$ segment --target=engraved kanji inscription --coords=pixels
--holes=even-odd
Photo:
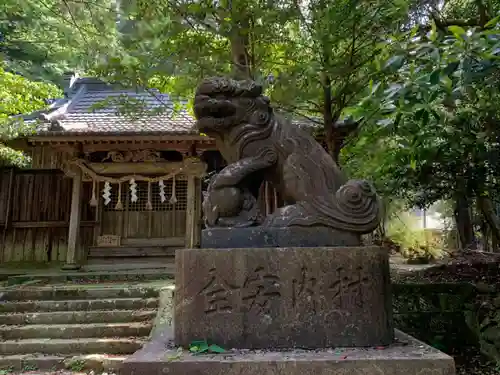
[[[316,314],[319,304],[320,290],[318,280],[311,272],[307,267],[302,267],[301,272],[299,277],[292,280],[292,305],[294,308],[299,306],[303,306]]]
[[[280,289],[281,285],[280,279],[277,275],[267,272],[264,267],[258,266],[260,267],[255,268],[252,274],[246,277],[242,290],[242,300],[243,308],[247,311],[254,311],[258,313],[269,313],[272,299],[281,297]]]
[[[336,276],[334,281],[329,285],[328,289],[330,293],[330,297],[335,304],[337,308],[345,308],[349,301],[354,301],[356,307],[363,307],[362,285],[369,282],[369,278],[360,265],[354,271],[346,269],[342,267],[337,268],[335,271]]]
[[[202,290],[198,294],[205,296],[205,307],[204,311],[206,314],[221,313],[228,313],[238,309],[239,305],[237,298],[237,293],[240,289],[238,286],[232,285],[218,275],[217,274],[217,269],[213,268],[209,270],[209,280]]]

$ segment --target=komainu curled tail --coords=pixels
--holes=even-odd
[[[337,220],[345,221],[342,225],[345,230],[361,233],[368,233],[376,229],[380,222],[381,218],[381,205],[380,200],[372,184],[364,180],[350,180],[339,188],[335,195],[335,203],[334,211]]]
[[[330,196],[316,196],[281,208],[265,219],[264,226],[273,227],[292,226],[310,227],[323,226],[338,230],[361,234],[369,233],[376,229],[381,219],[380,201],[373,187],[369,182],[361,180],[349,180]]]

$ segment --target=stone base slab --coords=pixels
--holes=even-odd
[[[355,348],[339,348],[312,350],[293,349],[289,350],[229,350],[226,354],[193,355],[187,350],[179,351],[174,347],[171,333],[165,333],[156,338],[126,360],[121,367],[120,375],[163,375],[167,374],[184,375],[290,375],[455,375],[455,368],[453,358],[397,330],[395,343],[386,347],[365,349]]]
[[[212,228],[202,230],[201,239],[201,248],[248,248],[253,247],[257,248],[270,247],[320,247],[343,246],[360,246],[361,242],[359,235],[352,233],[340,231],[324,227],[306,227],[266,228],[258,227],[240,228]]]
[[[211,249],[179,249],[176,253],[176,286],[174,301],[175,340],[177,345],[187,348],[192,340],[211,340],[225,347],[253,349],[299,347],[311,349],[336,346],[363,347],[386,345],[393,341],[392,304],[391,300],[388,251],[382,247],[373,247],[354,247]]]

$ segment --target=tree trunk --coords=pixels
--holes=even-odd
[[[240,35],[238,30],[233,32],[234,34],[231,39],[231,49],[233,68],[233,74],[234,78],[240,80],[251,79],[253,75],[252,74],[252,68],[250,62],[250,57],[248,51],[248,46],[245,40],[245,37]]]
[[[470,207],[469,200],[465,196],[460,194],[456,197],[455,202],[455,208],[454,213],[457,229],[458,234],[460,241],[461,249],[467,250],[472,249],[476,249],[476,242],[470,212]]]
[[[494,252],[498,252],[498,248],[499,242],[496,236],[492,235],[491,238],[491,251]]]
[[[331,80],[329,76],[326,73],[323,78],[323,124],[325,132],[325,142],[327,147],[327,151],[336,163],[339,164],[339,157],[341,148],[343,143],[339,136],[338,132],[335,126],[338,119],[339,115],[333,111],[333,102]]]
[[[489,242],[490,232],[488,223],[484,219],[482,221],[481,219],[481,224],[482,244],[482,250],[485,251],[490,251],[490,244]]]
[[[339,165],[340,165],[339,159],[341,150],[343,146],[345,138],[343,134],[337,129],[335,129],[335,123],[338,118],[336,115],[337,119],[332,120],[334,121],[332,125],[333,129],[331,133],[331,144],[330,153],[335,162]]]
[[[325,131],[325,140],[329,154],[330,153],[333,158],[334,156],[332,152],[334,148],[333,125],[332,101],[331,86],[330,78],[325,74],[323,85],[323,124]]]
[[[250,39],[251,18],[247,15],[239,15],[234,18],[234,24],[233,24],[230,36],[230,43],[233,68],[232,69],[234,78],[240,80],[252,79],[254,74],[252,63],[253,56],[250,53],[251,44]]]
[[[477,197],[478,204],[478,208],[479,207],[483,216],[491,230],[492,236],[497,238],[497,243],[500,238],[500,221],[495,212],[493,204],[490,198],[482,196]]]

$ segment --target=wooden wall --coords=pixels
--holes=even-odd
[[[61,169],[64,167],[64,162],[68,157],[66,153],[62,151],[49,147],[41,145],[37,145],[32,147],[25,152],[31,159],[31,169],[52,169],[54,170]]]
[[[33,262],[66,261],[67,240],[71,200],[72,180],[57,170],[32,170],[0,169],[0,262]],[[80,245],[79,258],[83,257],[83,248],[91,244],[93,237],[94,218],[92,210],[88,205],[90,190],[86,183],[82,197],[82,223],[80,233]]]

